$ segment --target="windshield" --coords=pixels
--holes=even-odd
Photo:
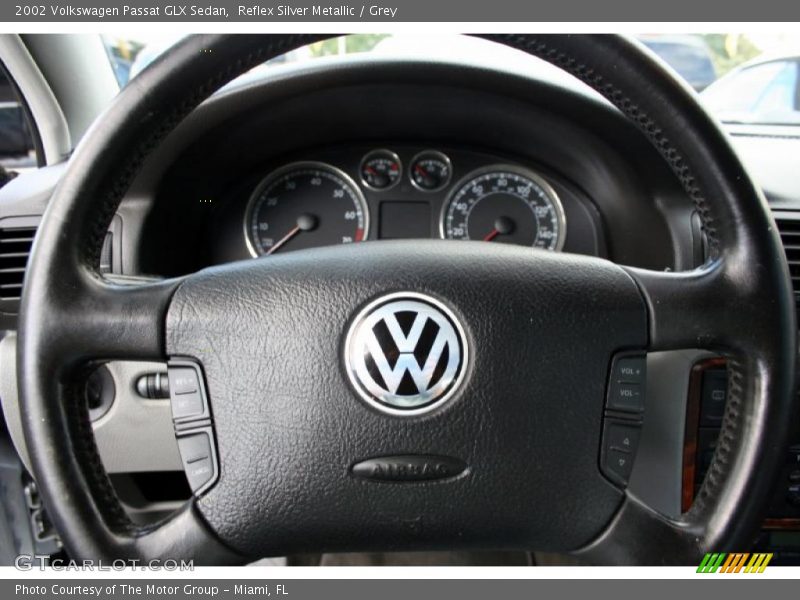
[[[709,33],[685,35],[665,34],[643,34],[634,36],[654,53],[700,94],[701,102],[723,122],[760,125],[800,125],[800,43],[795,36],[776,34]],[[358,34],[331,39],[306,46],[270,61],[257,69],[267,68],[277,64],[312,60],[324,56],[366,53],[377,56],[418,56],[455,58],[480,63],[491,56],[503,58],[506,63],[530,59],[517,51],[465,36],[432,36]],[[177,35],[152,35],[139,33],[128,36],[103,36],[112,67],[119,83],[123,87],[162,53],[182,38]],[[557,77],[547,65],[542,65],[541,70]]]

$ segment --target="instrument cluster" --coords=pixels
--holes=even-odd
[[[350,148],[345,152],[337,151],[310,153],[310,157],[277,165],[257,180],[244,209],[244,241],[253,258],[309,248],[382,239],[438,238],[518,245],[553,251],[565,250],[571,213],[578,217],[580,229],[593,228],[589,202],[576,187],[562,180],[551,170],[475,151],[387,145],[373,148]],[[598,254],[600,245],[582,248],[578,245],[577,252]]]

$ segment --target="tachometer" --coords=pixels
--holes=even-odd
[[[255,256],[313,247],[356,242],[366,239],[368,231],[368,214],[364,196],[349,176],[331,165],[313,162],[302,162],[288,165],[276,170],[260,183],[251,199],[246,212],[245,224],[246,238],[251,253]]]
[[[565,241],[566,225],[563,207],[555,191],[542,177],[526,169],[505,165],[496,165],[473,172],[455,186],[443,208],[441,226],[441,233],[443,238],[517,244],[552,250],[561,250]]]

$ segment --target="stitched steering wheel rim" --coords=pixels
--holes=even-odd
[[[692,510],[678,519],[665,519],[629,495],[599,537],[577,551],[591,561],[621,563],[691,562],[707,550],[740,549],[757,526],[771,479],[770,468],[780,461],[793,403],[796,346],[794,300],[783,251],[765,201],[712,119],[700,108],[692,94],[632,42],[616,36],[574,36],[492,35],[487,38],[543,58],[592,86],[635,122],[668,162],[697,207],[709,241],[709,262],[695,271],[668,275],[627,268],[648,306],[650,350],[700,346],[729,355],[730,397],[715,459]],[[165,334],[154,318],[166,314],[180,279],[131,288],[110,284],[97,271],[102,240],[121,199],[149,151],[200,102],[232,78],[269,58],[322,38],[296,35],[262,36],[197,36],[185,40],[133,80],[82,141],[46,212],[32,252],[22,300],[18,344],[20,395],[24,429],[35,477],[68,550],[77,557],[143,558],[182,555],[213,564],[243,561],[242,551],[214,534],[195,502],[188,503],[177,515],[156,527],[141,529],[131,525],[114,494],[97,455],[87,414],[75,389],[76,374],[88,360],[113,358],[142,359],[165,355]],[[734,297],[735,314],[720,314],[719,303]],[[701,317],[687,324],[686,314]]]

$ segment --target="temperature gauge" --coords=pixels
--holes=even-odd
[[[370,152],[362,159],[360,170],[361,180],[364,186],[372,190],[380,191],[389,189],[398,183],[401,177],[402,169],[402,164],[398,156],[394,153],[388,150],[381,149]]]

